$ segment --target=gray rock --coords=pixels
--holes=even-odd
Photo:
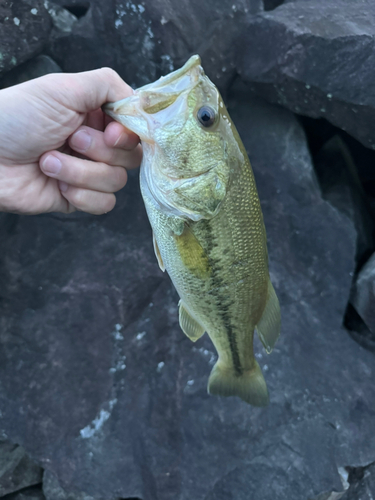
[[[1,30],[0,31],[0,75],[41,52],[48,39],[49,34],[52,26],[50,17],[45,8],[42,0],[22,0],[24,1],[6,2],[1,2],[0,7]]]
[[[358,477],[353,478],[352,484],[341,500],[373,500],[375,493],[375,463],[363,469],[355,472]]]
[[[282,307],[282,336],[270,357],[256,344],[257,358],[263,369],[271,395],[271,405],[265,409],[252,408],[238,399],[207,396],[207,379],[216,356],[207,335],[193,345],[178,328],[177,296],[167,275],[161,273],[153,253],[151,235],[134,171],[127,186],[118,196],[118,207],[103,217],[82,214],[29,216],[1,215],[0,262],[1,295],[0,308],[0,428],[23,446],[55,476],[66,492],[82,492],[99,499],[138,497],[144,500],[230,499],[241,500],[296,499],[313,498],[324,492],[344,491],[337,467],[366,465],[375,460],[375,436],[373,415],[375,411],[374,356],[354,342],[342,326],[355,265],[356,233],[352,222],[322,198],[301,126],[290,112],[238,91],[229,109],[251,155],[268,233],[271,275]]]
[[[47,500],[46,499],[40,487],[35,487],[33,488],[29,488],[20,492],[16,493],[6,496],[6,499],[4,497],[4,500]]]
[[[77,21],[77,17],[70,12],[66,9],[60,6],[53,2],[47,1],[44,4],[48,12],[51,17],[53,25],[57,32],[70,33],[72,30],[74,25]]]
[[[248,49],[238,51],[238,70],[245,80],[252,83],[252,88],[273,102],[279,103],[295,112],[316,118],[323,117],[355,137],[368,147],[375,148],[372,126],[375,116],[375,99],[373,89],[373,83],[375,75],[375,28],[375,12],[372,0],[359,0],[355,2],[344,0],[329,2],[322,0],[311,0],[286,3],[269,12],[264,12],[253,17],[248,26],[246,36],[241,38],[241,46]]]
[[[128,83],[137,86],[147,83],[185,63],[190,55],[197,53],[201,54],[207,72],[225,92],[235,73],[235,62],[236,49],[234,41],[238,38],[242,28],[252,15],[262,9],[262,0],[224,0],[217,2],[210,0],[203,2],[199,0],[149,0],[133,2],[91,0],[89,10],[72,25],[71,32],[55,31],[49,50],[51,55],[66,72],[87,70],[103,66],[109,66],[116,70]],[[55,4],[69,8],[77,2],[66,0],[56,0]]]
[[[264,8],[265,11],[273,10],[283,3],[284,3],[285,0],[263,0]]]
[[[348,489],[350,485],[348,481],[349,475],[347,468],[341,467],[339,467],[338,470],[340,477],[342,485],[342,491],[339,492],[335,491],[330,491],[322,493],[316,497],[308,500],[340,500]]]
[[[58,479],[51,473],[45,470],[43,477],[43,490],[46,500],[95,500],[95,498],[86,494],[77,492],[68,492],[63,489],[59,483]]]
[[[339,500],[342,498],[343,494],[343,492],[338,493],[336,492],[328,492],[330,493],[325,493],[318,496],[310,500]]]
[[[28,80],[42,76],[51,73],[61,72],[61,69],[53,59],[45,55],[40,55],[18,66],[4,75],[0,80],[0,88],[4,88],[24,82]]]
[[[372,332],[375,341],[375,253],[372,256],[360,271],[354,285],[353,294],[351,300],[351,302],[356,310],[363,320],[368,328]]]
[[[338,210],[351,219],[357,232],[357,243],[356,260],[361,263],[371,255],[373,248],[373,240],[374,224],[370,207],[360,179],[358,175],[358,171],[348,148],[342,139],[337,135],[326,142],[314,159],[314,165],[324,197],[328,201]]]
[[[41,483],[42,479],[42,470],[35,462],[31,460],[22,447],[11,443],[11,442],[4,441],[0,443],[0,497],[17,491],[30,486]]]

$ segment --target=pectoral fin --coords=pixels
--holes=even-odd
[[[162,259],[158,245],[155,236],[153,232],[153,244],[156,257],[160,268],[163,272],[165,271],[165,267]]]
[[[179,306],[179,320],[180,326],[184,333],[194,342],[198,340],[204,333],[205,331],[204,327],[201,326],[199,322],[195,320],[187,310],[182,301],[180,299]]]
[[[271,352],[280,334],[280,323],[281,323],[279,302],[272,284],[269,279],[268,286],[268,296],[266,305],[261,318],[256,327],[258,335],[267,353]]]
[[[181,260],[188,270],[197,277],[202,279],[206,279],[211,275],[212,271],[208,257],[202,246],[190,228],[186,224],[183,233],[179,236],[175,236],[175,239]]]

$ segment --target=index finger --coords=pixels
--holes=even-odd
[[[79,73],[53,74],[47,75],[43,78],[51,81],[55,81],[55,85],[49,86],[43,90],[49,93],[55,100],[66,107],[79,113],[87,113],[95,110],[101,107],[105,102],[112,102],[123,99],[133,94],[133,89],[126,83],[122,79],[115,71],[110,68],[103,68]]]

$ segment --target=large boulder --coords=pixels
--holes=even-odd
[[[373,254],[360,271],[356,279],[351,300],[352,304],[370,331],[375,343],[375,254]]]
[[[0,88],[4,88],[25,82],[31,79],[36,78],[51,73],[61,72],[61,68],[48,56],[41,54],[36,57],[31,59],[16,67],[12,70],[6,73],[0,80]]]
[[[375,464],[372,464],[365,468],[354,469],[353,473],[352,482],[347,492],[342,496],[341,500],[373,500],[375,493]]]
[[[0,273],[2,284],[0,307],[0,429],[11,439],[21,444],[54,476],[65,491],[81,492],[94,498],[189,499],[264,500],[313,498],[324,492],[343,491],[338,467],[363,466],[375,460],[375,438],[373,416],[375,409],[374,356],[354,342],[342,326],[355,263],[356,233],[352,221],[323,200],[314,173],[303,130],[291,113],[238,90],[229,108],[248,149],[256,177],[268,234],[271,276],[280,300],[282,312],[282,335],[272,355],[266,355],[257,341],[256,354],[270,389],[270,407],[256,410],[237,398],[220,398],[207,395],[206,382],[216,356],[212,343],[206,335],[193,345],[178,327],[177,295],[167,275],[160,272],[153,252],[151,233],[139,191],[137,173],[132,173],[114,211],[100,217],[82,214],[25,216],[1,214]]]
[[[46,500],[95,500],[93,497],[84,493],[73,491],[68,492],[63,489],[59,483],[58,479],[50,471],[46,471],[43,476],[43,491]]]
[[[375,98],[373,90],[373,83],[375,76],[375,12],[372,0],[336,0],[332,2],[324,0],[315,0],[303,1],[300,0],[282,4],[272,11],[260,13],[252,18],[246,27],[246,35],[241,37],[240,44],[247,50],[238,50],[238,69],[243,78],[252,84],[253,89],[260,93],[272,102],[279,103],[295,112],[316,118],[323,117],[360,140],[366,147],[375,148],[375,141],[373,133],[373,124],[375,117]]]
[[[0,497],[2,497],[9,494],[40,483],[42,482],[42,469],[32,460],[30,458],[22,447],[7,441],[0,441]]]
[[[261,10],[263,6],[262,0],[224,0],[220,2],[195,0],[147,0],[140,2],[126,2],[119,0],[108,2],[93,0],[88,4],[88,9],[77,10],[77,3],[73,0],[56,0],[54,2],[79,17],[77,22],[73,23],[70,31],[55,29],[49,49],[49,53],[65,71],[82,71],[104,66],[111,66],[130,84],[137,86],[153,81],[162,74],[166,74],[182,65],[192,54],[199,53],[202,57],[208,74],[215,78],[216,83],[225,91],[235,72],[235,41],[245,23],[249,20],[251,15]]]
[[[344,214],[352,221],[357,233],[356,259],[360,266],[373,251],[373,246],[374,222],[368,200],[361,181],[359,177],[357,168],[349,149],[340,136],[336,135],[323,145],[315,156],[314,161],[315,170],[321,187],[324,198],[339,211]]]
[[[0,3],[0,17],[1,21],[0,40],[0,75],[6,72],[23,62],[40,53],[47,42],[52,26],[51,19],[44,5],[43,0],[21,0],[23,1],[3,2]]]
[[[23,490],[20,492],[12,494],[6,497],[6,500],[46,500],[46,499],[40,487],[33,487],[35,488],[30,488]]]

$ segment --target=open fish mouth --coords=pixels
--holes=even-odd
[[[203,70],[201,66],[201,58],[197,55],[192,55],[189,59],[182,67],[172,72],[165,76],[163,76],[156,81],[139,88],[138,91],[143,91],[151,89],[154,91],[158,91],[165,92],[186,90],[187,84],[191,83],[190,78],[199,77],[199,74],[203,74]]]
[[[185,64],[184,66],[161,78],[156,81],[134,90],[134,94],[122,100],[112,103],[106,103],[102,108],[107,114],[120,123],[140,136],[141,140],[148,142],[152,142],[153,130],[159,126],[163,125],[183,111],[186,106],[184,99],[177,99],[183,94],[190,91],[193,87],[199,83],[204,76],[204,72],[201,66],[201,61],[199,55],[193,55]]]

